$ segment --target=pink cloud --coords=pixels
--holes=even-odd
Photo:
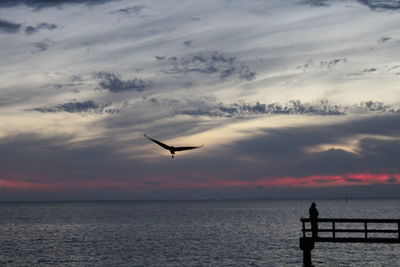
[[[251,180],[228,180],[224,174],[222,181],[220,176],[216,175],[218,178],[210,176],[204,177],[200,174],[191,174],[191,179],[186,179],[181,177],[157,176],[152,176],[137,180],[122,180],[110,179],[106,180],[66,181],[52,183],[50,179],[45,179],[46,182],[32,182],[32,179],[25,181],[21,179],[4,179],[0,180],[0,188],[19,191],[55,191],[81,188],[86,189],[120,188],[135,192],[144,192],[153,190],[195,188],[205,188],[216,189],[230,187],[253,187],[257,186],[270,187],[328,187],[343,186],[362,185],[379,184],[400,183],[400,174],[386,174],[356,173],[358,174],[334,175],[316,175],[304,177],[283,177],[271,178],[267,177]]]
[[[335,175],[316,175],[304,177],[290,177],[268,178],[263,178],[253,181],[245,181],[241,180],[229,181],[225,181],[217,183],[217,185],[226,186],[244,186],[242,187],[251,186],[266,186],[289,187],[318,187],[341,186],[361,185],[365,185],[379,183],[391,183],[396,182],[400,183],[400,174],[378,174],[361,173],[357,174]]]

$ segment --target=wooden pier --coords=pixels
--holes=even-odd
[[[311,237],[312,230],[311,223],[312,220],[308,218],[301,218],[303,235],[300,239],[300,247],[303,251],[303,263],[305,267],[312,266],[311,251],[313,249],[316,242],[350,243],[400,243],[400,219],[360,219],[338,218],[334,218],[330,219],[326,218],[320,218],[313,221],[318,223],[317,237]]]

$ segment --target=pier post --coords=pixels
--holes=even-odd
[[[306,237],[302,237],[304,238],[300,238],[300,247],[302,251],[303,249],[303,266],[306,267],[311,267],[312,265],[311,255],[311,251],[314,247],[314,239],[312,238]]]

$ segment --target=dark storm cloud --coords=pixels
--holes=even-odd
[[[119,199],[122,192],[128,193],[124,197],[133,198],[138,198],[137,192],[141,194],[139,198],[160,198],[165,190],[164,184],[168,184],[168,179],[174,181],[174,177],[181,176],[183,171],[193,169],[193,162],[181,158],[181,162],[176,162],[171,166],[170,157],[166,156],[167,161],[162,161],[157,164],[157,168],[152,164],[142,160],[134,155],[119,152],[127,147],[126,141],[121,142],[116,140],[114,136],[77,142],[73,141],[74,136],[61,136],[45,137],[34,133],[0,138],[0,159],[4,165],[1,170],[2,180],[7,179],[12,182],[29,182],[33,184],[44,184],[49,185],[53,188],[42,193],[46,195],[61,191],[70,193],[65,195],[68,200],[74,197],[73,191],[90,189],[90,194],[80,194],[80,199],[87,199],[92,197],[96,199]],[[165,172],[170,172],[171,176],[167,176],[165,181],[146,180],[146,177],[165,176]],[[147,142],[144,137],[135,142],[130,141],[128,145],[142,145]],[[177,188],[175,198],[183,198],[185,190]],[[103,182],[116,184],[111,186],[96,187],[96,183],[100,184]],[[118,186],[118,182],[133,184],[130,188],[123,184]],[[65,189],[64,184],[69,185],[73,189]],[[29,188],[24,191],[28,193],[34,191]],[[149,188],[143,191],[139,186]],[[91,187],[85,186],[90,181]],[[4,195],[0,195],[0,199],[4,199]],[[17,190],[8,190],[14,192]]]
[[[0,159],[4,164],[1,170],[2,174],[6,173],[15,175],[14,179],[24,179],[23,176],[30,180],[35,179],[34,182],[55,183],[74,180],[77,181],[84,179],[84,181],[97,179],[101,180],[105,177],[118,177],[122,179],[126,179],[132,177],[132,173],[141,173],[141,170],[137,167],[144,164],[138,160],[132,161],[116,151],[126,145],[125,143],[120,143],[105,139],[84,141],[75,146],[71,145],[73,136],[60,136],[46,137],[35,134],[23,134],[10,137],[5,137],[0,139]]]
[[[396,165],[396,162],[398,162],[398,157],[391,157],[399,153],[400,149],[400,140],[385,140],[370,138],[364,138],[360,143],[359,153],[375,159],[374,164],[383,166],[387,164],[392,165],[390,164]]]
[[[31,34],[36,33],[40,30],[44,29],[49,30],[53,30],[57,28],[57,25],[55,24],[45,23],[41,23],[36,26],[29,26],[25,27],[25,33],[27,34]]]
[[[142,91],[147,89],[151,87],[153,83],[151,81],[147,81],[140,79],[136,78],[128,80],[122,80],[119,75],[109,72],[100,72],[95,74],[95,77],[102,80],[99,82],[99,86],[103,89],[116,93],[121,92],[138,91]]]
[[[103,105],[99,105],[94,102],[95,101],[87,100],[89,101],[77,102],[79,101],[74,101],[65,103],[50,107],[43,107],[26,110],[29,111],[34,111],[44,113],[56,113],[60,112],[77,113],[96,114],[109,113],[117,113],[118,111],[114,109],[105,109],[111,105],[109,104]]]
[[[292,100],[285,104],[274,103],[270,104],[263,104],[258,102],[254,104],[239,103],[235,103],[228,105],[220,103],[217,105],[194,109],[189,109],[177,110],[176,113],[195,116],[224,117],[255,115],[259,114],[263,115],[282,114],[313,115],[320,115],[324,116],[341,115],[360,113],[366,114],[371,113],[400,113],[400,109],[386,105],[382,102],[376,101],[370,101],[359,103],[361,104],[347,106],[330,104],[328,101],[323,101],[314,104],[304,103],[298,100]]]
[[[263,171],[265,177],[303,177],[317,175],[343,175],[351,173],[400,173],[400,167],[398,163],[398,154],[400,150],[400,126],[400,114],[375,116],[342,122],[331,125],[289,127],[285,128],[269,129],[258,136],[235,144],[234,151],[240,151],[241,155],[250,157],[266,164],[268,168]],[[333,146],[345,143],[352,138],[357,138],[358,144],[356,153],[342,149],[338,149]],[[315,151],[311,149],[323,145],[332,145],[329,149]],[[379,136],[386,136],[389,138],[383,138]]]
[[[0,19],[0,33],[18,33],[21,29],[22,25],[18,23],[11,22],[6,20]]]
[[[164,73],[187,75],[191,73],[197,73],[207,75],[213,75],[220,78],[221,80],[235,76],[243,80],[251,81],[251,80],[255,79],[256,73],[251,71],[250,67],[241,62],[235,57],[230,57],[218,52],[214,52],[210,53],[200,53],[178,57],[177,56],[169,57],[162,57],[158,56],[156,57],[157,61],[165,63]]]
[[[307,152],[308,147],[342,140],[348,137],[366,134],[393,136],[400,136],[400,115],[391,116],[377,116],[338,123],[334,125],[303,126],[269,129],[256,136],[224,146],[220,146],[214,150],[206,144],[207,154],[194,158],[180,156],[172,163],[166,154],[166,160],[158,161],[156,170],[153,164],[118,151],[127,147],[126,141],[121,142],[112,137],[83,141],[74,146],[73,136],[63,136],[45,137],[33,134],[18,135],[0,138],[0,159],[3,164],[2,172],[15,181],[30,181],[36,183],[44,183],[56,186],[49,194],[56,192],[58,183],[72,183],[80,190],[85,190],[81,182],[94,181],[122,181],[133,182],[149,187],[138,194],[126,191],[124,186],[115,186],[114,190],[91,188],[90,196],[98,199],[122,197],[120,192],[125,192],[124,197],[137,198],[186,198],[188,190],[198,191],[190,198],[200,198],[211,189],[214,197],[254,197],[254,191],[248,192],[246,187],[225,187],[213,188],[213,183],[221,181],[253,181],[265,177],[277,178],[282,177],[303,177],[313,175],[342,175],[350,182],[357,182],[355,178],[346,174],[355,173],[399,173],[398,156],[400,141],[393,139],[366,138],[361,141],[359,155],[340,149],[330,149],[318,152]],[[323,197],[353,192],[371,196],[383,196],[392,195],[394,189],[383,184],[376,184],[353,191],[354,187],[333,187],[317,189],[301,188],[258,186],[254,188],[263,192],[269,197],[290,197],[315,196],[320,193]],[[165,186],[176,181],[187,183],[187,188],[183,187]],[[322,177],[315,180],[321,185],[331,182],[329,178]],[[139,139],[128,143],[132,145],[143,145],[147,141]],[[146,177],[161,177],[161,180],[147,180]],[[395,179],[388,178],[384,183],[395,183]],[[192,184],[202,183],[204,188]],[[82,193],[81,198],[86,199],[86,195]],[[393,184],[396,189],[398,194],[398,186]]]
[[[116,0],[2,0],[0,3],[0,7],[12,7],[20,5],[25,5],[32,8],[39,9],[49,7],[54,7],[61,6],[67,4],[79,4],[90,5],[103,4],[112,1],[118,1]]]

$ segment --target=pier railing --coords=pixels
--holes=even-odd
[[[322,236],[315,239],[316,242],[357,242],[400,243],[400,219],[336,219],[338,218],[330,219],[321,218],[316,220],[319,225],[317,233],[329,233],[329,236]],[[301,218],[302,226],[303,238],[306,238],[308,232],[312,233],[311,223],[311,219],[307,218]],[[338,234],[344,234],[352,234],[357,233],[363,235],[358,237],[350,236],[338,236]],[[378,236],[375,234],[393,234],[389,237],[385,236]],[[342,224],[346,224],[346,228],[343,228]],[[379,225],[379,229],[370,227],[375,227]],[[309,223],[310,228],[307,228],[307,223]],[[352,228],[349,227],[351,224]]]
[[[301,218],[303,235],[300,239],[300,247],[303,251],[303,260],[304,266],[312,266],[311,261],[311,251],[314,247],[314,242],[332,242],[355,243],[400,243],[400,219],[360,219],[338,218],[319,218],[315,220],[311,220],[310,218]],[[312,221],[318,224],[318,229],[314,229],[314,238],[312,235]]]

